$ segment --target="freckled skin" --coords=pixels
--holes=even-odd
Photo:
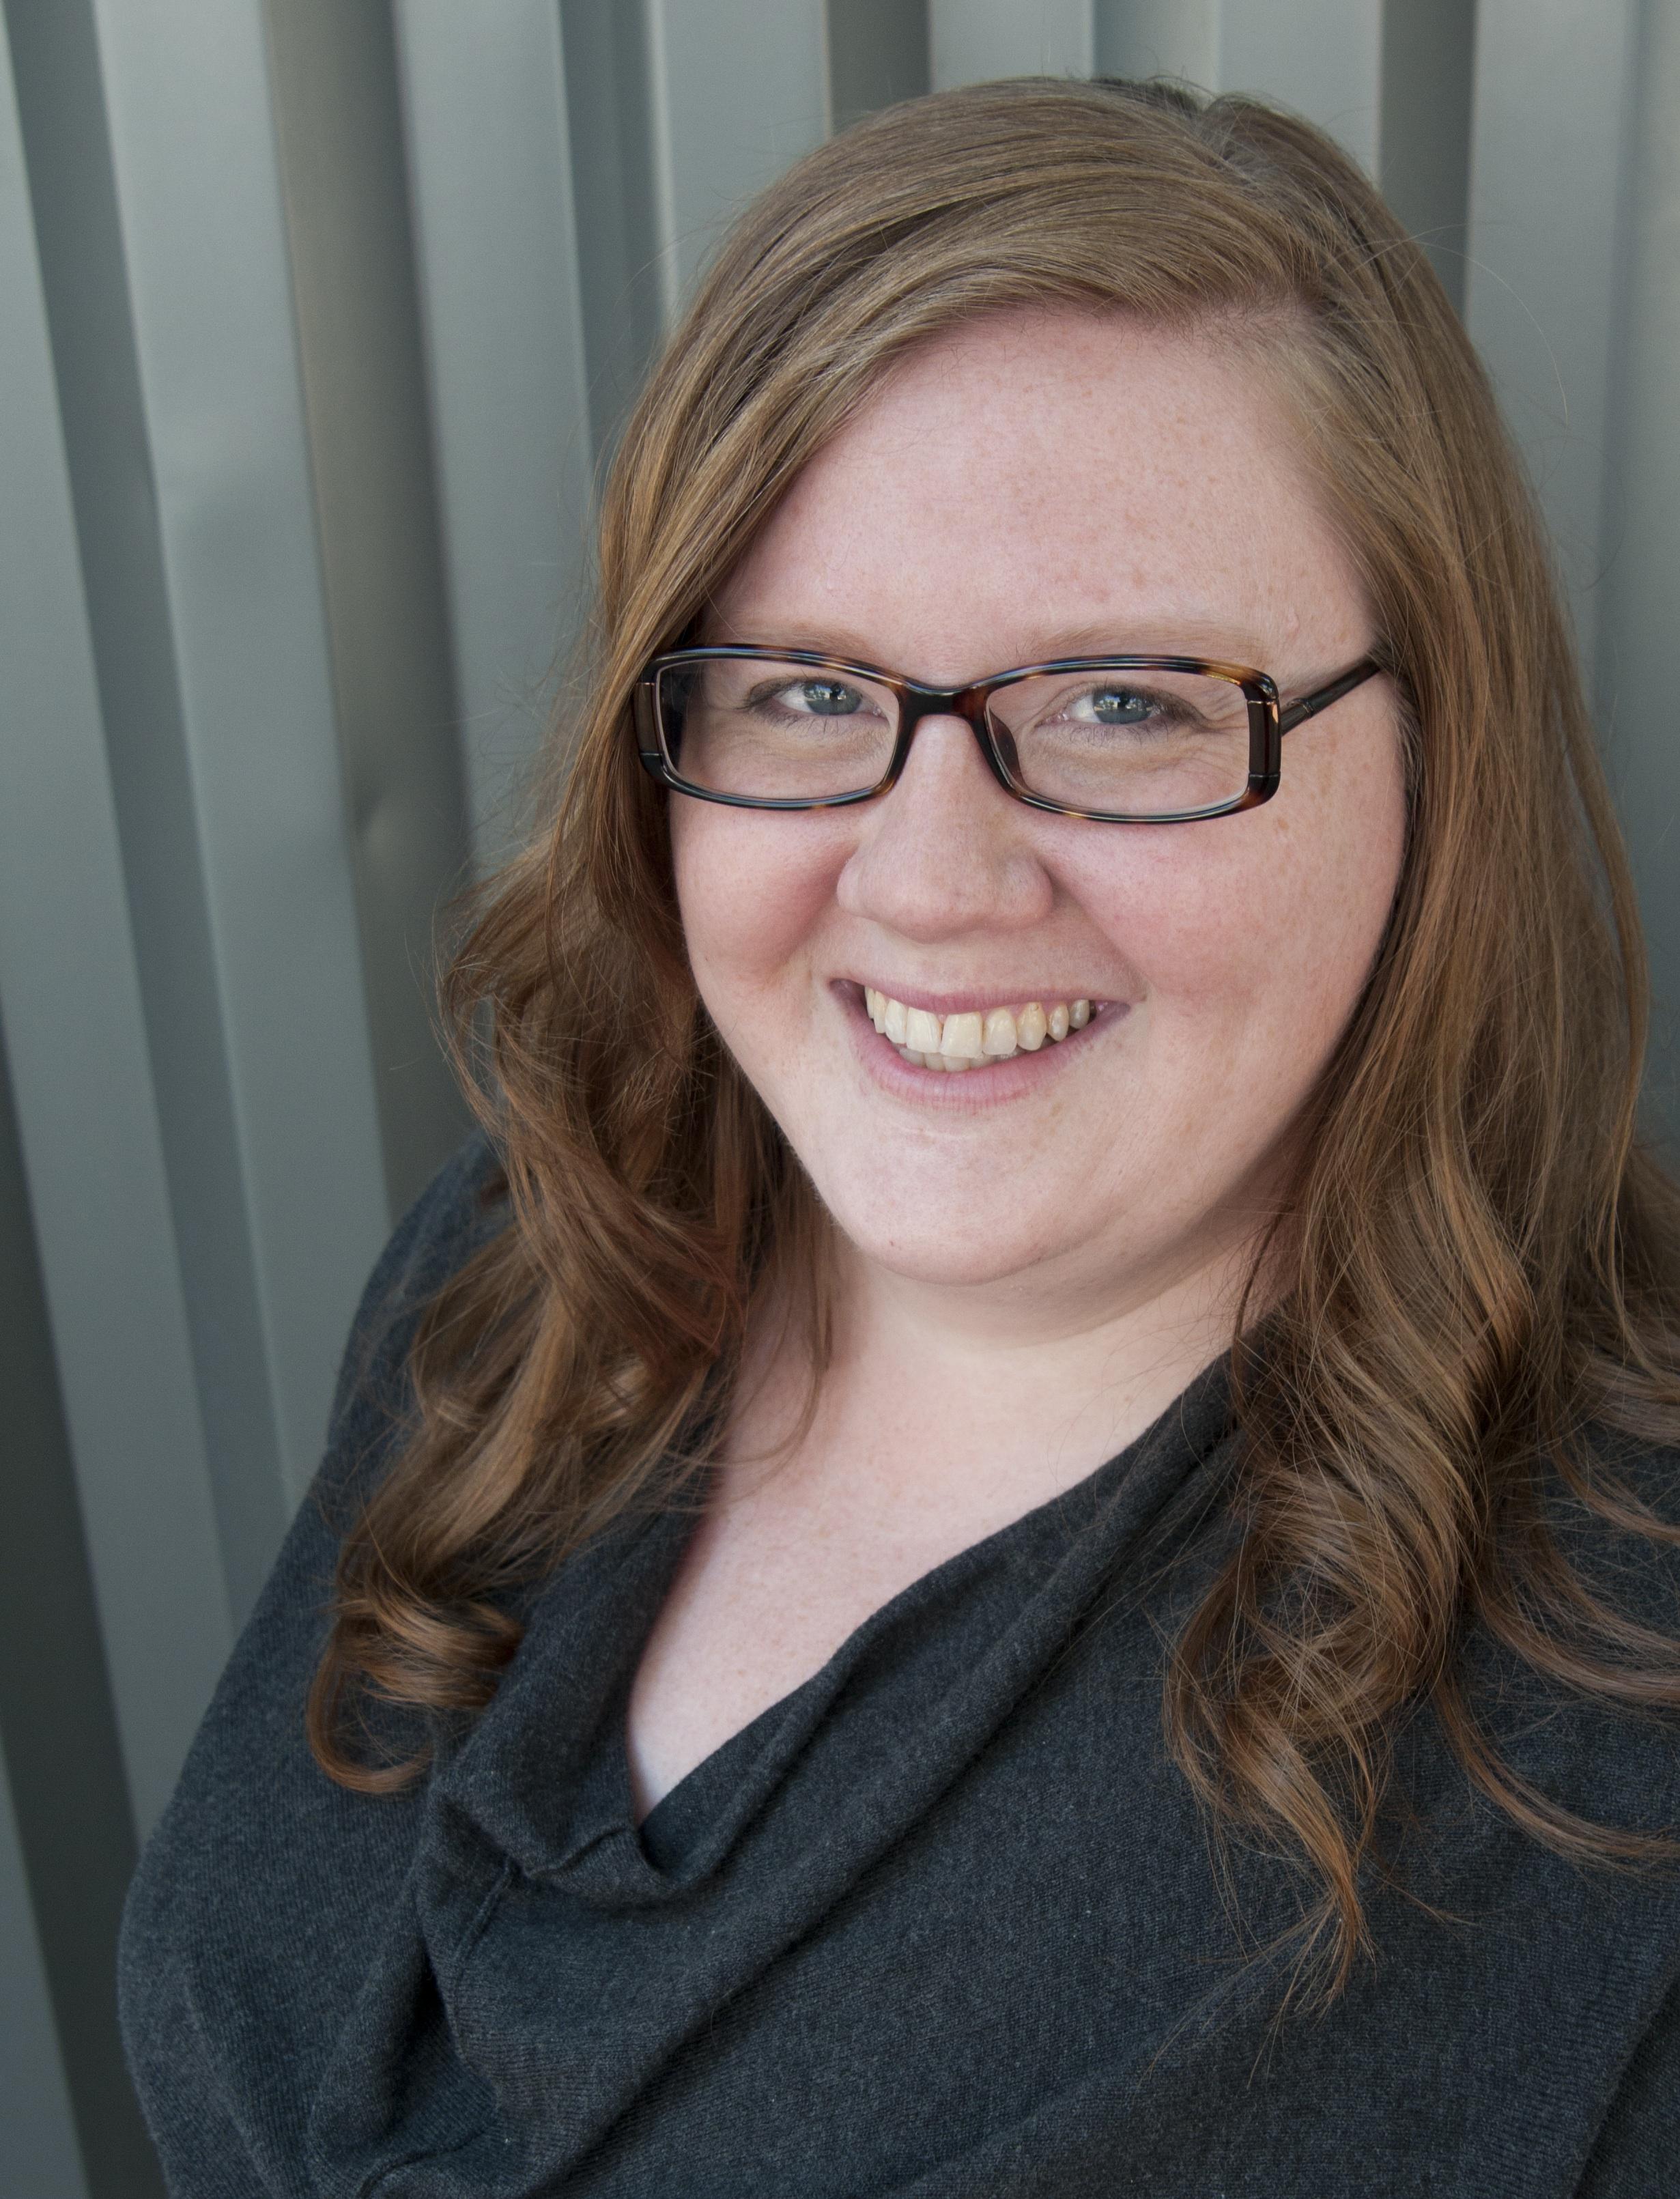
[[[925,723],[902,781],[878,802],[839,812],[771,816],[676,800],[672,817],[678,888],[693,966],[704,1000],[850,1239],[870,1258],[929,1280],[987,1282],[1036,1269],[1040,1289],[1127,1297],[1228,1234],[1349,1015],[1380,937],[1399,862],[1403,806],[1391,691],[1376,682],[1286,738],[1281,790],[1258,810],[1187,826],[1110,826],[1037,814],[1003,794],[960,720]],[[1269,670],[1288,697],[1356,659],[1373,637],[1356,576],[1314,499],[1285,422],[1263,386],[1218,351],[1111,319],[1021,315],[963,332],[917,359],[802,475],[721,598],[716,638],[808,642],[945,685],[1077,647],[1181,647]],[[1037,1095],[997,1112],[931,1116],[883,1094],[858,1070],[830,984],[837,975],[1012,1000],[1088,995],[1129,1001]]]
[[[788,1345],[755,1339],[708,1508],[643,1653],[627,1719],[632,1779],[645,1809],[740,1727],[819,1668],[858,1624],[923,1572],[1081,1479],[1142,1431],[1228,1342],[1234,1293],[1276,1187],[1292,1123],[1355,1006],[1383,931],[1402,858],[1403,792],[1393,696],[1379,679],[1286,737],[1280,793],[1257,809],[1192,825],[1120,827],[1037,814],[1003,793],[960,720],[925,720],[900,784],[880,801],[837,811],[774,815],[671,798],[674,874],[695,978],[716,1024],[799,1155],[841,1231],[833,1356],[796,1442],[807,1372]],[[1020,312],[968,328],[913,358],[800,477],[720,597],[709,639],[813,647],[951,687],[1022,662],[1107,649],[1202,654],[1270,672],[1287,699],[1351,665],[1374,640],[1357,576],[1324,516],[1275,400],[1227,353],[1111,318]],[[837,978],[899,994],[1124,1002],[995,1105],[976,1100],[987,1072],[918,1079],[860,1021]]]

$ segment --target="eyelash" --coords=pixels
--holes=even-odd
[[[780,698],[789,691],[789,683],[784,682],[749,693],[743,706],[748,709],[761,710],[776,705]],[[785,715],[790,719],[822,716],[823,713],[810,710],[800,711],[788,709]],[[860,702],[866,707],[870,698],[860,691],[852,690],[859,695]]]
[[[808,709],[797,709],[782,703],[780,699],[789,692],[789,683],[782,682],[751,691],[744,700],[743,709],[776,716],[783,724],[792,725],[821,719],[827,714]],[[1157,726],[1194,728],[1198,721],[1194,713],[1187,709],[1178,697],[1136,687],[1123,691],[1149,706],[1157,715]],[[1056,715],[1063,715],[1071,704],[1111,690],[1095,687],[1077,692],[1059,704]],[[855,690],[863,708],[858,712],[833,714],[838,720],[862,716],[870,708],[870,697],[863,691]],[[1082,722],[1100,725],[1101,721],[1094,719]]]

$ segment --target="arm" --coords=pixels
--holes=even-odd
[[[307,1754],[302,1706],[319,1648],[340,1519],[379,1472],[405,1406],[406,1344],[420,1308],[479,1240],[499,1226],[505,1209],[487,1208],[481,1193],[493,1170],[487,1148],[476,1140],[441,1171],[394,1233],[365,1292],[346,1355],[323,1466],[219,1688],[169,1808],[147,1848],[128,1899],[119,1963],[125,2045],[143,2110],[175,2199],[254,2199],[312,2189],[299,2154],[315,2074],[357,1986],[362,1945],[406,1869],[415,1805],[394,1799],[375,1808],[328,1785]]]
[[[1669,2199],[1680,2187],[1680,1984],[1672,1989],[1631,2056],[1591,2152],[1575,2199]]]
[[[225,2103],[178,1965],[166,1959],[143,1998],[143,2021],[130,2020],[133,2012],[125,2006],[125,2046],[145,2118],[172,2199],[257,2199],[280,2189],[265,2179]]]

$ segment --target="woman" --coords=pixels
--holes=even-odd
[[[191,2194],[1572,2193],[1665,2190],[1680,2062],[1674,1482],[1680,1235],[1671,1191],[1632,1142],[1642,1000],[1632,906],[1541,540],[1475,359],[1421,255],[1327,140],[1253,103],[1111,84],[974,87],[891,111],[813,154],[747,214],[650,383],[604,498],[597,662],[554,823],[499,881],[449,981],[487,1130],[410,1215],[368,1291],[320,1483],[228,1676],[132,1897],[125,1954],[130,2050],[175,2190]]]

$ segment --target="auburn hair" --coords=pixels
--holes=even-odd
[[[1431,1703],[1473,1786],[1540,1840],[1576,1858],[1631,1860],[1661,1850],[1659,1836],[1591,1824],[1538,1794],[1504,1762],[1460,1683],[1457,1650],[1479,1628],[1548,1680],[1613,1706],[1680,1704],[1677,1644],[1608,1605],[1567,1560],[1547,1520],[1557,1495],[1627,1533],[1680,1540],[1648,1500],[1606,1476],[1598,1429],[1667,1444],[1680,1428],[1680,1201],[1635,1136],[1646,1009],[1637,914],[1543,531],[1480,366],[1429,264],[1356,166],[1316,129],[1254,100],[1115,82],[1027,80],[970,86],[891,108],[822,145],[764,193],[729,235],[629,419],[602,496],[597,609],[585,674],[555,733],[555,788],[541,829],[489,888],[442,986],[458,1060],[505,1169],[510,1217],[429,1304],[411,1347],[412,1420],[342,1545],[331,1627],[308,1713],[312,1748],[333,1778],[369,1792],[401,1784],[423,1759],[369,1758],[360,1707],[382,1698],[428,1714],[469,1715],[487,1703],[519,1639],[516,1592],[631,1506],[674,1502],[737,1378],[750,1309],[774,1269],[779,1299],[802,1309],[820,1374],[822,1219],[805,1177],[697,1001],[674,899],[663,796],[637,767],[629,714],[639,668],[686,633],[800,471],[913,347],[980,314],[1070,305],[1238,341],[1299,422],[1301,453],[1361,572],[1406,718],[1410,822],[1392,916],[1370,981],[1312,1100],[1286,1219],[1287,1286],[1256,1352],[1232,1341],[1241,1531],[1235,1554],[1171,1645],[1164,1678],[1170,1748],[1216,1826],[1280,1846],[1311,1873],[1304,1943],[1329,1993],[1365,1945],[1361,1871],[1375,1859],[1391,1738],[1404,1712]]]

